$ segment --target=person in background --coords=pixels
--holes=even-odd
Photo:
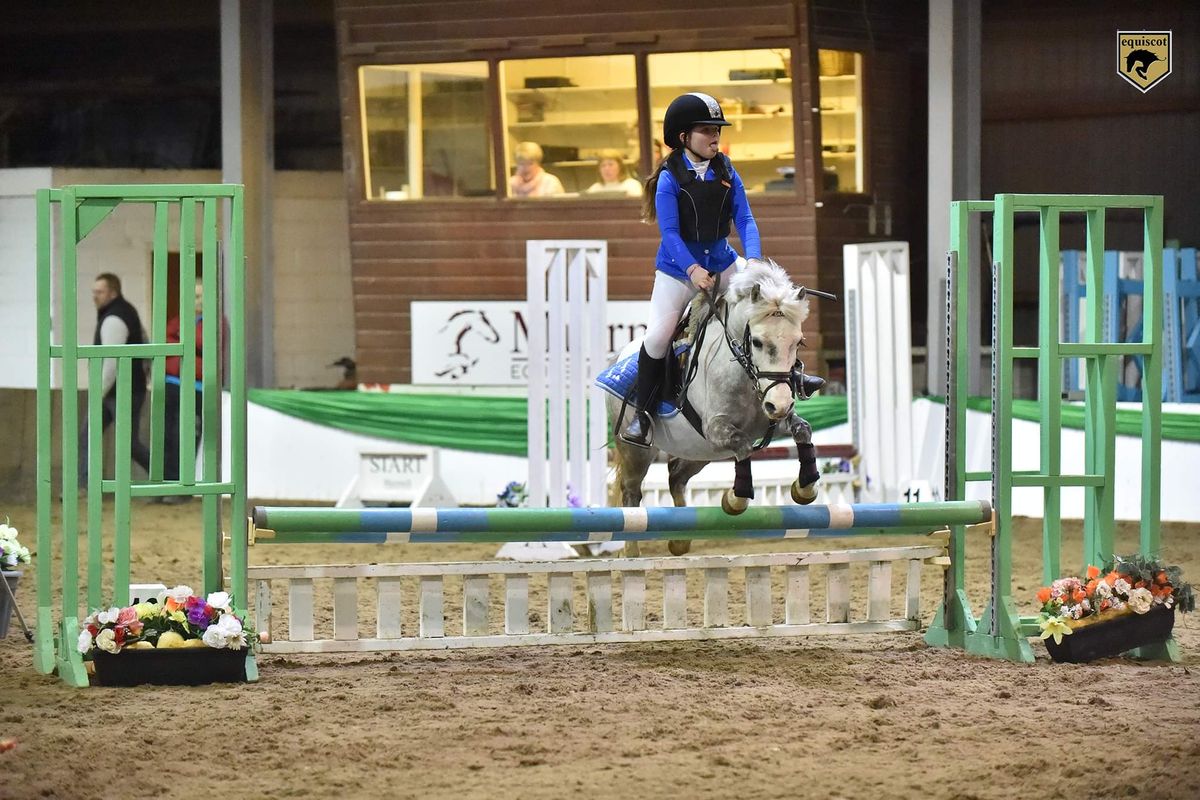
[[[97,310],[97,322],[93,340],[94,345],[143,344],[146,340],[138,312],[123,296],[120,279],[113,273],[103,273],[97,276],[92,286],[92,297]],[[130,373],[131,401],[128,410],[131,433],[131,457],[149,473],[149,450],[140,440],[139,432],[141,412],[147,392],[145,363],[144,359],[133,359]],[[103,363],[102,380],[102,430],[106,430],[116,420],[117,362],[116,358],[106,358]],[[85,421],[80,442],[79,483],[86,489],[88,470],[87,448],[88,444],[87,427]]]
[[[542,166],[543,156],[542,148],[536,142],[520,142],[514,152],[516,172],[510,179],[510,194],[514,197],[543,197],[564,194],[563,185],[557,177],[545,171]]]
[[[164,424],[164,480],[170,482],[179,481],[180,423],[181,413],[195,413],[195,441],[198,447],[202,435],[203,319],[203,284],[201,278],[196,278],[194,298],[195,330],[195,373],[186,380],[181,374],[182,358],[178,356],[166,357],[166,394]],[[168,344],[181,342],[181,314],[168,321],[166,335]],[[162,496],[159,501],[165,504],[186,503],[190,498],[186,496]],[[220,338],[223,344],[225,339],[223,329]]]
[[[622,154],[617,149],[605,149],[600,151],[598,158],[598,169],[600,180],[594,183],[585,191],[590,194],[599,193],[636,197],[642,195],[642,186],[640,182],[630,176]]]

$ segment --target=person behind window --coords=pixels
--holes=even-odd
[[[642,187],[640,182],[629,175],[628,171],[621,152],[615,149],[605,149],[600,151],[598,158],[598,169],[600,180],[589,186],[586,192],[590,194],[601,193],[613,195],[638,196],[642,194]]]
[[[514,152],[516,167],[516,173],[510,178],[510,192],[513,197],[543,197],[563,194],[564,190],[561,181],[555,176],[542,169],[543,150],[536,142],[520,142]]]
[[[710,289],[717,275],[723,290],[738,256],[727,241],[731,223],[735,224],[747,258],[752,261],[762,259],[759,231],[749,205],[741,178],[719,148],[722,128],[729,125],[718,102],[709,95],[696,92],[677,97],[666,110],[663,133],[671,152],[658,166],[645,184],[643,216],[646,222],[657,220],[661,235],[647,329],[638,360],[636,412],[620,436],[634,446],[649,447],[651,419],[671,338],[689,301],[698,291]]]

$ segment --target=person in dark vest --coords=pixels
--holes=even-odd
[[[722,290],[727,284],[730,269],[740,259],[726,238],[735,225],[748,262],[762,259],[759,231],[748,202],[744,186],[730,159],[719,150],[722,128],[729,125],[718,102],[709,95],[697,92],[678,96],[666,110],[663,128],[664,141],[672,150],[645,183],[643,217],[648,223],[656,220],[661,233],[647,329],[638,361],[636,412],[621,434],[624,441],[644,448],[650,446],[651,412],[655,408],[666,355],[674,332],[688,303],[699,290],[709,290],[719,278]]]
[[[92,297],[98,312],[93,341],[95,345],[112,345],[141,344],[147,342],[137,310],[123,297],[120,279],[112,273],[102,273],[96,277],[92,287]],[[149,472],[149,450],[140,440],[139,432],[141,412],[147,392],[145,360],[134,359],[130,370],[131,400],[128,410],[131,433],[131,453],[133,460]],[[107,429],[116,419],[117,371],[117,359],[107,357],[103,362],[102,379],[103,386],[102,419],[103,430]],[[80,471],[80,485],[87,486],[87,431],[85,423],[81,444]]]

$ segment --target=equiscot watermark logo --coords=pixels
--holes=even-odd
[[[1165,79],[1172,72],[1172,31],[1118,31],[1118,74],[1132,85],[1144,93]]]

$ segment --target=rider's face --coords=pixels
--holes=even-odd
[[[701,125],[693,128],[686,135],[684,141],[686,148],[703,159],[710,159],[718,153],[722,127],[715,125]]]

